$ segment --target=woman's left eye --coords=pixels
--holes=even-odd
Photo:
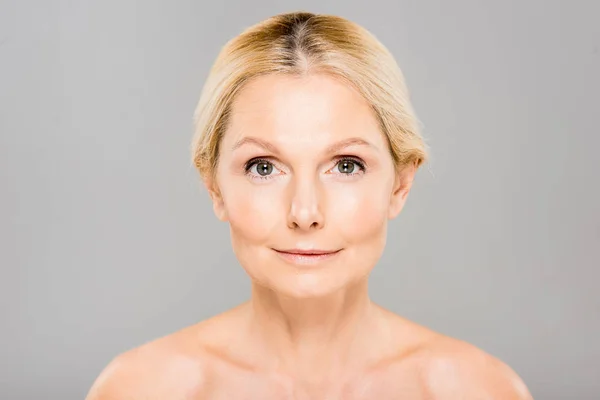
[[[333,168],[335,173],[339,173],[347,175],[353,175],[365,171],[365,167],[363,163],[359,162],[358,160],[350,159],[340,159]]]

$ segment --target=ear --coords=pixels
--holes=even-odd
[[[396,173],[394,187],[390,198],[389,213],[388,218],[393,219],[397,217],[403,208],[411,188],[417,169],[417,164],[416,163],[411,163],[404,167]]]
[[[213,206],[213,210],[218,219],[222,221],[227,221],[227,214],[226,209],[222,195],[219,189],[215,178],[205,178],[204,183],[207,190],[212,201]]]

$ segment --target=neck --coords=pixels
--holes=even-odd
[[[377,307],[369,300],[367,280],[364,280],[350,287],[323,297],[311,298],[293,298],[282,296],[267,288],[253,284],[250,305],[250,331],[258,346],[274,368],[301,375],[318,373],[319,369],[330,372],[360,364],[376,358],[381,348],[376,346],[385,343],[383,323]]]

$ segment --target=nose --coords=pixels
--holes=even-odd
[[[322,229],[324,225],[324,216],[322,212],[322,194],[319,183],[313,179],[309,178],[300,179],[298,178],[292,182],[292,198],[288,215],[288,227],[292,229],[305,231]]]

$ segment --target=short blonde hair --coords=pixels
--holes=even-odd
[[[267,74],[307,75],[313,73],[327,73],[344,80],[355,87],[365,98],[375,113],[382,131],[388,140],[392,157],[397,168],[414,162],[419,167],[427,158],[427,147],[419,131],[418,121],[411,105],[404,77],[393,56],[375,36],[357,24],[341,17],[300,11],[276,15],[250,27],[225,44],[211,69],[202,91],[194,116],[195,131],[192,143],[192,153],[193,163],[203,177],[213,177],[218,163],[220,141],[224,134],[230,117],[235,96],[248,81],[254,77]]]

